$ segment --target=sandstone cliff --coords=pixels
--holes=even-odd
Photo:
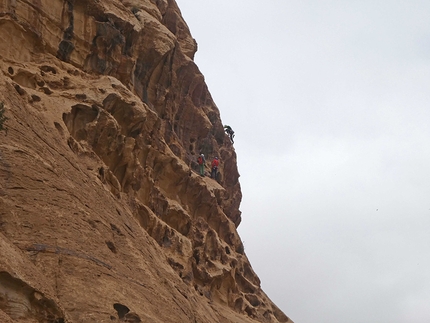
[[[242,219],[239,209],[241,194],[235,151],[223,130],[219,112],[193,59],[197,47],[174,0],[0,0],[0,101],[5,103],[8,132],[0,132],[0,322],[70,323],[93,322],[289,322],[288,317],[274,305],[261,289],[259,279],[251,267],[236,229]],[[209,158],[220,156],[220,175],[217,181],[197,174],[196,158],[201,151]]]

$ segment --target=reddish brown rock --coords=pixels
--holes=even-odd
[[[239,209],[241,195],[235,150],[223,130],[219,112],[193,59],[197,47],[174,1],[120,1],[0,0],[0,36],[9,46],[0,46],[0,101],[5,103],[8,132],[0,132],[0,322],[70,323],[89,322],[288,322],[288,318],[270,300],[261,289],[259,279],[252,269],[236,229],[242,219]],[[221,161],[218,181],[198,175],[196,159],[199,153],[204,153],[208,159],[218,155]]]

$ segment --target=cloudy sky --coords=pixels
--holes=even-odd
[[[229,124],[236,131],[235,144],[243,194],[242,219],[239,231],[252,266],[262,280],[262,288],[277,305],[297,323],[405,323],[430,323],[430,1],[408,0],[233,0],[176,0],[199,46],[195,60],[205,77],[224,124]]]

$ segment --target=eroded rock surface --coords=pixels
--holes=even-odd
[[[0,322],[72,323],[88,322],[289,322],[288,317],[274,305],[261,289],[259,279],[251,267],[236,229],[242,219],[239,209],[241,195],[235,151],[223,130],[219,112],[193,59],[197,46],[174,0],[143,1],[51,0],[0,0],[0,37],[8,46],[0,46],[0,100],[5,102],[8,132],[0,135]],[[196,158],[201,151],[210,159],[219,155],[221,163],[217,180],[198,176]]]

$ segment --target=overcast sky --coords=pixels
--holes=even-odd
[[[243,195],[240,234],[252,265],[262,281],[262,289],[295,323],[430,323],[430,1],[407,0],[314,0],[176,0],[199,46],[195,60],[205,77],[224,124],[229,124],[236,132],[235,143]]]

